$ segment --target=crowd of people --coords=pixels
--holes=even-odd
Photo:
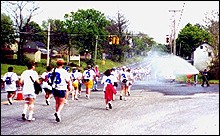
[[[82,73],[82,71],[79,67],[75,66],[67,66],[64,68],[66,62],[62,59],[57,59],[56,64],[57,64],[56,68],[51,65],[47,66],[45,72],[43,72],[41,76],[35,71],[35,63],[30,61],[27,65],[27,70],[23,71],[19,79],[17,74],[13,72],[13,67],[10,66],[7,73],[5,73],[2,79],[4,84],[5,89],[8,93],[7,97],[9,105],[12,105],[15,94],[16,96],[17,87],[22,87],[22,91],[24,99],[24,104],[22,114],[21,113],[22,120],[26,120],[31,121],[36,119],[33,117],[34,111],[34,105],[37,95],[35,91],[34,85],[31,79],[41,85],[42,89],[45,93],[45,101],[46,105],[50,105],[50,101],[54,96],[55,102],[55,111],[54,115],[57,122],[61,122],[61,112],[65,104],[68,104],[69,95],[71,95],[72,100],[79,100],[82,94],[82,85],[86,86],[85,87],[85,97],[89,100],[92,95],[91,94],[92,91],[98,91],[97,85],[98,81],[103,85],[102,92],[103,90],[105,105],[105,109],[108,110],[113,108],[113,102],[117,99],[115,94],[119,93],[119,100],[123,100],[126,101],[131,94],[131,88],[136,79],[141,75],[139,69],[135,69],[131,70],[131,68],[124,66],[116,68],[115,67],[108,69],[101,74],[98,68],[98,65],[93,66],[88,64]],[[203,79],[202,86],[203,88],[205,81],[208,87],[209,85],[207,78],[207,71],[205,70],[202,75],[203,75]],[[150,73],[145,73],[143,74],[147,75]]]
[[[15,94],[16,96],[17,87],[21,87],[24,101],[23,110],[21,114],[22,120],[26,120],[31,121],[35,120],[34,116],[34,106],[37,95],[35,92],[33,81],[41,85],[42,89],[45,93],[45,104],[50,105],[51,98],[55,98],[55,111],[54,115],[57,122],[61,122],[61,112],[65,104],[68,104],[69,95],[71,95],[72,100],[77,100],[81,97],[82,91],[82,85],[86,86],[85,87],[85,97],[89,100],[91,96],[91,91],[99,91],[97,85],[99,80],[103,86],[103,89],[102,89],[106,106],[105,109],[108,110],[113,108],[113,101],[118,98],[115,97],[118,91],[120,94],[119,100],[126,100],[131,93],[131,87],[134,81],[134,77],[131,69],[125,66],[118,68],[113,67],[104,71],[102,77],[97,65],[93,66],[91,65],[87,65],[83,72],[79,67],[71,66],[65,66],[65,61],[62,59],[57,59],[56,64],[56,68],[51,65],[47,66],[45,72],[41,73],[43,74],[39,76],[35,69],[35,63],[30,61],[27,65],[27,70],[23,71],[19,79],[17,74],[13,72],[13,67],[8,67],[8,72],[4,74],[3,78],[2,78],[4,86],[3,86],[8,93],[7,97],[8,99],[8,104],[12,105]]]

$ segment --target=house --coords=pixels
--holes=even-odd
[[[205,42],[204,42],[200,44],[195,50],[192,54],[193,64],[199,71],[202,71],[210,65],[211,65],[211,61],[214,56],[213,49],[213,48],[209,43]]]

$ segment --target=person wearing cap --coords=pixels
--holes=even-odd
[[[66,91],[70,91],[71,89],[70,75],[69,74],[63,67],[65,62],[64,61],[63,59],[57,59],[57,63],[56,61],[57,66],[52,70],[55,72],[54,76],[56,77],[50,79],[50,82],[52,82],[52,91],[54,98],[56,102],[55,103],[55,111],[56,111],[54,115],[56,119],[57,122],[60,122],[61,120],[61,112],[64,106],[65,101]],[[51,81],[52,79],[54,80],[52,81]],[[52,75],[51,77],[53,77]]]
[[[96,79],[96,74],[92,69],[91,65],[87,65],[87,69],[83,72],[83,77],[82,75],[83,82],[86,88],[86,98],[89,99],[90,97],[90,93],[93,86],[94,79],[95,81]]]
[[[35,62],[30,61],[30,62],[27,63],[27,70],[23,71],[21,75],[20,82],[20,84],[22,87],[23,96],[25,101],[23,109],[22,118],[22,120],[26,120],[31,121],[36,119],[34,117],[33,119],[34,109],[34,105],[36,97],[33,81],[32,82],[31,78],[38,83],[41,84],[38,74],[35,70]],[[27,115],[28,113],[28,117],[27,119]]]
[[[93,90],[92,88],[93,91],[98,91],[97,87],[98,81],[98,80],[100,77],[100,73],[98,67],[98,65],[96,65],[94,69],[93,69],[96,74],[96,80],[94,80]]]

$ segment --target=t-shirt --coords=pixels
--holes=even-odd
[[[108,84],[112,84],[113,86],[114,82],[118,82],[117,81],[116,77],[112,75],[108,76],[106,76],[104,75],[101,81],[101,84],[104,84],[103,91],[105,91],[105,89]]]
[[[44,80],[41,86],[42,88],[46,88],[50,90],[52,90],[52,88],[49,84],[48,86],[48,81],[50,77],[52,74],[51,73],[53,72],[43,72],[41,76],[41,78],[45,79]]]
[[[129,74],[125,71],[121,70],[120,73],[120,79],[121,83],[124,79],[128,80],[128,76],[126,75]]]
[[[84,79],[88,79],[93,80],[94,78],[95,75],[96,77],[96,73],[92,70],[85,70],[83,73],[83,75]]]
[[[21,75],[21,80],[25,81],[24,82],[24,84],[22,88],[22,91],[24,95],[29,94],[35,95],[34,83],[33,82],[30,77],[31,76],[34,81],[38,80],[39,78],[38,73],[36,71],[32,70],[25,70]]]
[[[67,82],[70,82],[70,73],[65,70],[66,69],[60,68],[56,68],[55,71],[56,75],[53,82],[52,87],[58,90],[67,90],[67,84],[68,86]]]
[[[13,72],[8,72],[6,73],[5,73],[3,77],[3,81],[6,81],[6,78],[9,77],[11,78],[11,84],[6,84],[6,82],[4,83],[5,87],[5,91],[16,91],[17,89],[16,85],[16,81],[19,80],[17,74]]]

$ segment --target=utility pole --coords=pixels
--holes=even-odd
[[[175,22],[175,14],[176,12],[180,12],[182,10],[169,10],[169,12],[173,12],[174,14],[173,28],[174,32],[173,36],[174,40],[173,53],[175,56],[176,54],[176,41],[175,37],[176,33]]]
[[[50,60],[49,54],[50,54],[49,50],[50,36],[50,21],[48,24],[48,32],[47,45],[47,66],[49,66],[49,58]]]
[[[96,35],[95,50],[95,61],[94,59],[95,63],[96,65],[97,52],[97,47],[98,39],[98,35]]]

